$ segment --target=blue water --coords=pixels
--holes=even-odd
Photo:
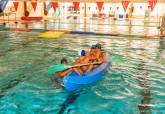
[[[149,39],[120,37],[108,36],[76,35],[67,34],[57,39],[44,39],[38,38],[39,32],[15,32],[11,31],[3,32],[1,30],[0,35],[0,114],[86,114],[159,114],[165,114],[165,42],[165,38],[161,38]],[[73,62],[77,54],[80,49],[88,49],[93,44],[98,42],[101,43],[107,55],[108,60],[112,60],[112,67],[108,72],[103,79],[89,86],[85,86],[82,90],[72,93],[67,92],[65,89],[55,87],[53,82],[47,74],[47,70],[51,65],[58,64],[62,57],[67,57],[69,64]]]

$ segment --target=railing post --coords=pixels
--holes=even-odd
[[[9,13],[8,15],[8,25],[9,23]]]
[[[16,17],[16,13],[14,13],[15,15],[15,24],[17,24],[18,23]]]
[[[162,17],[161,25],[160,26],[160,31],[162,35],[165,30],[165,13]]]
[[[3,25],[6,25],[5,20],[5,13],[3,13]]]

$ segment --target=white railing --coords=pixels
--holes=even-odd
[[[13,14],[14,16],[14,21],[17,25],[16,13],[15,12],[12,12],[8,13],[3,13],[1,16],[3,19],[0,18],[0,20],[3,20],[3,24],[6,25],[7,22],[9,25],[10,19],[10,18]],[[6,20],[6,18],[7,18],[7,19]],[[13,18],[12,17],[12,19],[13,19]]]

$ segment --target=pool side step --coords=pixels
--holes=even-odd
[[[150,38],[161,37],[165,37],[165,34],[160,34],[162,35],[156,34],[158,35],[152,35],[138,34],[126,34],[112,33],[104,33],[90,32],[76,31],[71,31],[70,34],[78,34],[91,35],[98,35],[109,36],[113,36],[126,37],[133,37],[146,38]]]

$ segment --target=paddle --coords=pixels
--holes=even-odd
[[[70,66],[67,66],[63,64],[58,64],[56,65],[55,65],[49,68],[48,70],[48,74],[51,75],[56,72],[62,71],[66,69],[70,68]]]
[[[84,66],[93,65],[97,64],[101,64],[101,62],[97,62],[95,63],[83,64],[79,65],[69,66],[62,64],[58,64],[53,66],[48,69],[48,75],[52,75],[54,73],[65,70],[69,68],[79,67]]]

